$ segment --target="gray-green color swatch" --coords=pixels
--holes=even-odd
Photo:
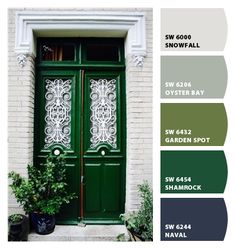
[[[161,56],[161,98],[222,98],[224,97],[227,85],[227,67],[223,56]]]

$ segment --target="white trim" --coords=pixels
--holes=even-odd
[[[47,36],[51,37],[60,36],[77,37],[90,36],[97,37],[101,36],[118,37],[126,37],[126,56],[131,55],[134,57],[138,57],[143,59],[146,55],[146,43],[145,14],[141,12],[101,11],[18,11],[16,14],[16,35],[15,52],[19,55],[27,55],[36,56],[36,50],[34,46],[34,36]],[[137,66],[142,66],[142,63],[138,63]]]
[[[25,54],[18,54],[17,57],[18,64],[22,67],[24,67],[27,61],[27,58]]]

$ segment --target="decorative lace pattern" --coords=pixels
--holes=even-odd
[[[71,148],[71,143],[70,145],[71,139],[71,86],[72,80],[68,79],[67,80],[59,79],[52,80],[46,79],[46,92],[45,96],[46,102],[45,106],[46,114],[45,119],[46,123],[45,130],[45,142],[44,149],[48,148],[52,145],[57,144],[62,145],[67,149]]]
[[[91,143],[90,148],[94,148],[101,144],[109,144],[113,148],[117,148],[117,130],[116,119],[117,121],[116,114],[116,79],[109,80],[105,79],[101,79],[97,80],[91,79],[90,82],[90,87],[91,91],[90,95],[91,105],[90,104],[91,116],[90,118],[91,122],[91,130],[90,128],[91,137],[90,141]]]

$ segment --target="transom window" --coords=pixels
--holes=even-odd
[[[75,46],[73,45],[67,44],[69,45],[64,45],[52,43],[45,42],[42,46],[41,49],[41,57],[43,61],[74,61],[75,59]]]
[[[39,45],[38,58],[39,62],[46,63],[61,63],[92,64],[98,62],[104,64],[108,63],[111,64],[124,64],[124,39],[120,38],[77,38],[79,39],[71,38],[39,38],[38,41]]]

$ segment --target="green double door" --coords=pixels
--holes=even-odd
[[[58,223],[67,224],[76,224],[81,221],[88,223],[120,223],[119,216],[124,211],[125,193],[125,175],[126,151],[125,147],[126,143],[125,112],[125,82],[123,70],[115,70],[87,68],[77,68],[71,69],[67,67],[65,68],[44,68],[38,69],[35,93],[35,149],[34,153],[35,163],[40,164],[50,152],[56,156],[62,153],[66,155],[66,167],[68,186],[69,191],[74,192],[78,195],[78,199],[73,200],[70,204],[63,206],[60,213],[57,218]]]

